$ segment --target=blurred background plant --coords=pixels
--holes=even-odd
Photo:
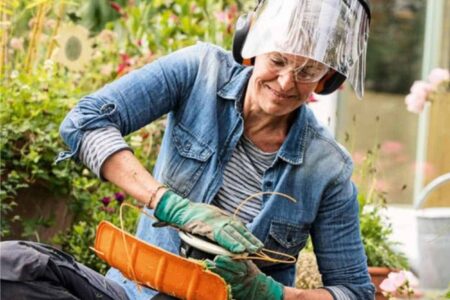
[[[227,48],[231,47],[232,29],[239,12],[254,3],[225,0],[216,1],[166,0],[149,1],[129,0],[114,1],[104,0],[72,1],[66,0],[0,1],[1,26],[0,69],[1,78],[0,137],[1,158],[0,167],[0,181],[1,239],[24,238],[54,243],[75,256],[77,260],[101,272],[106,271],[106,265],[87,249],[93,244],[96,226],[100,220],[108,220],[117,224],[118,208],[121,201],[134,201],[107,183],[102,183],[79,164],[68,161],[55,165],[54,161],[58,153],[65,148],[58,133],[58,128],[63,118],[80,98],[105,84],[165,54],[200,40],[216,43]],[[158,145],[163,133],[164,118],[131,135],[126,139],[134,147],[135,153],[148,169],[152,169],[159,149]],[[35,189],[44,190],[52,196],[49,211],[40,215]],[[61,218],[57,202],[67,201],[70,212]],[[45,236],[41,233],[47,227],[56,227],[64,231],[57,235]],[[133,227],[137,217],[137,212],[127,212],[125,218],[128,225]],[[20,210],[30,213],[33,217],[24,217]],[[62,225],[69,217],[69,226]],[[22,196],[28,190],[29,197]]]
[[[360,165],[358,165],[355,171],[355,180],[359,191],[358,195],[360,222],[361,235],[367,257],[368,266],[379,267],[385,267],[393,269],[405,269],[409,268],[407,259],[404,254],[394,248],[398,243],[392,240],[392,228],[390,222],[385,213],[386,207],[386,192],[377,188],[377,159],[379,150],[379,146],[377,146],[367,152]]]

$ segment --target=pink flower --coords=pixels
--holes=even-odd
[[[17,50],[23,50],[23,38],[19,38],[13,37],[12,39],[11,37],[10,45],[12,49]]]
[[[419,81],[415,81],[411,87],[410,91],[412,92],[410,93],[417,95],[417,97],[423,98],[425,100],[429,92],[433,89],[430,83],[421,80]]]
[[[417,278],[414,274],[409,271],[402,271],[405,275],[406,279],[409,283],[410,287],[414,288],[419,286],[419,282]]]
[[[404,272],[400,271],[401,272],[393,272],[389,273],[388,278],[396,288],[398,288],[404,284],[405,284],[406,280],[406,276],[405,276]]]
[[[402,152],[404,147],[403,144],[398,141],[386,140],[388,141],[383,142],[381,146],[381,151],[386,154],[398,154]]]
[[[426,101],[425,97],[421,97],[411,93],[412,94],[408,94],[405,99],[405,102],[407,106],[407,110],[414,113],[418,113],[422,112]]]
[[[395,292],[397,288],[391,279],[387,278],[383,280],[379,287],[384,291],[387,292],[391,293]]]
[[[103,65],[101,68],[100,73],[105,76],[110,76],[113,71],[113,66],[110,62],[109,64]]]
[[[355,164],[359,165],[363,163],[365,159],[366,158],[364,153],[356,151],[352,155],[353,160]]]
[[[436,176],[437,171],[435,166],[432,163],[428,162],[419,162],[421,161],[414,163],[414,171],[417,172],[423,172],[423,173],[425,176],[430,178],[431,177]]]
[[[117,38],[117,34],[113,31],[106,29],[105,29],[101,31],[98,36],[99,40],[107,44],[112,44]]]
[[[378,179],[379,180],[375,180],[375,189],[378,191],[382,191],[386,192],[387,191],[391,188],[388,182],[387,181]]]
[[[216,18],[219,22],[227,23],[227,15],[225,11],[221,11],[219,12],[215,12],[214,14]]]
[[[169,18],[173,23],[177,23],[179,19],[179,17],[174,14],[171,14],[169,17]]]
[[[198,7],[194,2],[190,4],[190,11],[191,13],[195,13],[198,9]]]
[[[445,81],[450,80],[450,74],[449,70],[440,68],[434,68],[430,73],[428,77],[428,81],[430,82],[431,86],[433,89],[437,87],[442,81]]]

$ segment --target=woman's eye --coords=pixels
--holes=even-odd
[[[315,74],[314,70],[311,68],[303,68],[297,71],[297,76],[306,77],[306,78],[314,76]]]
[[[271,58],[271,61],[274,65],[279,66],[284,66],[284,64],[285,64],[283,60],[278,58]]]

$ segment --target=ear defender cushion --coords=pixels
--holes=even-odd
[[[315,90],[315,93],[323,95],[326,95],[331,93],[338,89],[344,82],[346,79],[346,77],[338,72],[334,71],[330,73],[329,73],[322,78],[317,86]]]
[[[246,38],[250,28],[252,17],[252,13],[248,13],[250,14],[245,14],[240,16],[236,22],[235,33],[233,38],[232,53],[235,60],[237,62],[241,64],[245,62],[241,54]]]

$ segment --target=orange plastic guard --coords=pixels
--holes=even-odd
[[[121,271],[123,275],[139,284],[144,285],[180,299],[197,300],[211,299],[224,300],[228,299],[228,289],[224,280],[217,275],[205,269],[203,265],[198,262],[180,257],[136,238],[135,236],[123,231],[107,221],[102,221],[98,226],[96,236],[95,244],[93,249],[101,259],[105,261],[111,266]]]

